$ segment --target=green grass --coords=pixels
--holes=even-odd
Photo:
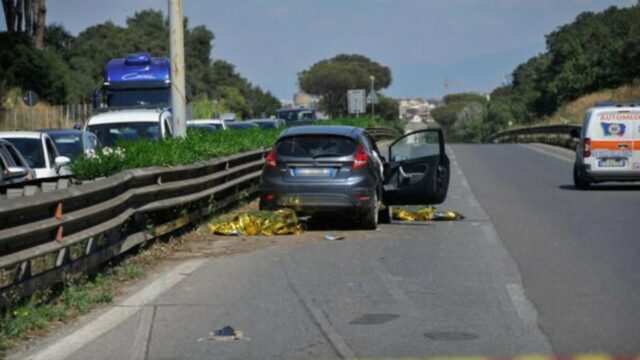
[[[190,130],[186,138],[174,138],[159,142],[143,141],[122,143],[121,146],[124,151],[124,157],[99,151],[96,157],[92,159],[84,157],[76,159],[71,166],[75,178],[79,180],[89,180],[109,176],[128,169],[156,166],[173,166],[194,163],[211,159],[222,156],[226,156],[273,145],[282,129],[263,130],[259,128],[241,131],[235,131],[231,130],[215,132],[209,132]],[[321,121],[317,124],[330,125],[340,124],[361,127],[378,126],[384,126],[397,129],[401,124],[391,123],[381,120],[365,118],[356,119],[352,118],[343,118],[330,121]]]
[[[16,342],[26,338],[31,333],[40,329],[45,329],[53,322],[64,321],[87,312],[96,304],[108,303],[113,300],[115,289],[113,281],[111,277],[100,274],[90,281],[85,278],[73,278],[69,277],[65,279],[63,290],[55,297],[50,292],[38,293],[33,295],[25,301],[9,309],[0,316],[0,357]]]

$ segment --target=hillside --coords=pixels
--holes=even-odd
[[[560,107],[553,115],[544,118],[535,123],[544,124],[561,124],[567,122],[572,123],[581,124],[585,111],[597,102],[610,101],[625,102],[640,101],[640,86],[636,85],[634,86],[624,86],[614,89],[608,89],[592,93],[581,97]]]

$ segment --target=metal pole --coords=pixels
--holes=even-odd
[[[375,117],[374,112],[374,90],[374,86],[375,78],[374,76],[370,76],[371,82],[371,115],[373,119]]]
[[[169,0],[170,41],[171,73],[172,118],[174,135],[177,137],[186,137],[186,98],[184,49],[183,10],[183,4],[182,0]]]

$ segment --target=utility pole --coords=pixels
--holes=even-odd
[[[171,78],[172,117],[174,136],[179,137],[186,137],[186,97],[185,74],[184,39],[184,35],[183,0],[169,0],[170,44]]]
[[[374,117],[374,111],[375,101],[373,101],[374,97],[374,90],[375,76],[371,75],[370,77],[371,83],[371,88],[370,92],[371,96],[371,115],[373,119]]]

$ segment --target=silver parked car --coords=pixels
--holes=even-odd
[[[31,168],[35,170],[36,178],[48,178],[62,176],[71,174],[69,166],[71,160],[65,156],[60,156],[56,147],[50,136],[44,133],[38,132],[28,132],[0,132],[0,138],[9,141],[15,146],[27,162]]]

